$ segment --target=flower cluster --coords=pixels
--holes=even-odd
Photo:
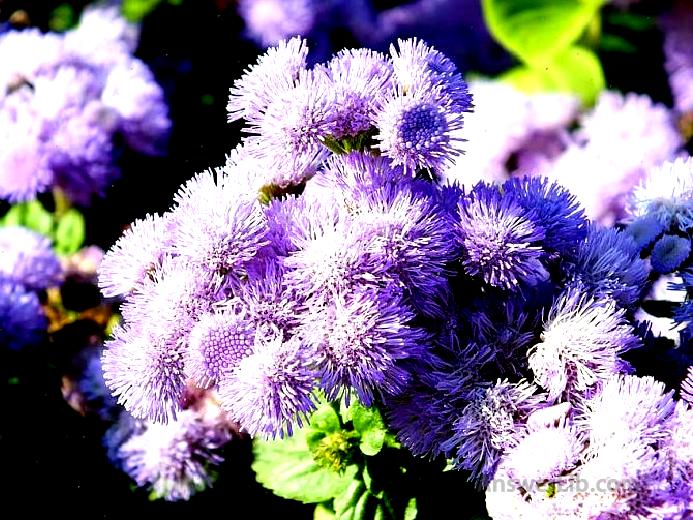
[[[0,227],[0,344],[13,349],[17,349],[38,343],[46,332],[47,324],[38,292],[59,284],[62,274],[61,265],[48,239],[37,233],[25,228],[16,226]]]
[[[100,268],[99,283],[106,297],[123,297],[122,320],[102,356],[105,383],[133,417],[155,423],[148,432],[168,431],[174,441],[183,437],[177,425],[187,421],[187,398],[192,388],[214,393],[221,409],[253,437],[285,437],[306,424],[320,399],[380,407],[389,426],[403,445],[417,455],[445,458],[486,491],[493,518],[553,516],[545,511],[571,511],[589,518],[618,511],[643,516],[649,511],[684,511],[690,491],[690,379],[682,383],[679,403],[654,378],[638,378],[626,358],[651,336],[633,318],[652,277],[662,265],[686,266],[681,245],[661,235],[684,221],[689,197],[677,188],[688,183],[685,175],[665,201],[645,192],[632,204],[662,224],[648,243],[661,243],[651,261],[641,257],[642,240],[628,229],[605,228],[589,221],[574,195],[550,179],[529,176],[467,187],[439,181],[461,151],[463,121],[472,104],[467,86],[449,58],[418,40],[403,40],[387,56],[361,49],[340,51],[330,62],[306,68],[307,45],[297,37],[272,48],[232,86],[228,106],[230,121],[243,119],[247,135],[221,168],[196,175],[177,192],[172,210],[136,221],[106,255]],[[178,454],[166,451],[167,467],[146,465],[145,448],[153,444],[145,434],[119,448],[131,461],[126,467],[138,482],[176,481]],[[555,494],[559,483],[609,478],[634,486],[604,494]],[[203,482],[197,463],[214,462],[212,456],[193,454],[185,482]],[[511,494],[495,495],[492,488],[496,481],[520,483]],[[173,486],[175,497],[185,497],[185,488]],[[193,450],[197,441],[185,440],[186,450]]]
[[[0,36],[0,60],[4,64],[0,73],[0,197],[12,202],[28,200],[53,187],[61,188],[71,200],[86,205],[94,195],[100,195],[120,176],[115,161],[118,150],[118,135],[132,149],[149,155],[162,152],[170,126],[162,90],[145,64],[132,56],[138,33],[119,16],[117,8],[87,9],[80,23],[75,29],[64,34],[42,33],[35,29],[6,32]]]

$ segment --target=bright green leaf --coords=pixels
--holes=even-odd
[[[555,57],[579,38],[600,7],[604,0],[482,0],[483,11],[487,26],[495,39],[526,63],[537,66],[551,62]]]
[[[326,505],[322,503],[316,505],[316,507],[314,511],[313,520],[335,520],[336,518],[334,511]]]
[[[412,497],[408,502],[404,511],[403,520],[415,520],[418,514],[417,501],[416,497]]]
[[[139,22],[148,14],[155,9],[157,5],[162,1],[160,0],[123,0],[122,5],[122,12],[124,17],[131,22]]]
[[[332,405],[328,403],[325,403],[318,407],[316,411],[311,415],[310,422],[310,428],[324,432],[334,432],[341,429],[341,425],[339,416]]]
[[[55,230],[55,243],[56,251],[61,254],[71,254],[79,250],[84,241],[86,228],[85,225],[85,220],[82,214],[74,208],[70,208],[60,219]]]
[[[384,429],[374,428],[375,429],[370,429],[364,432],[361,437],[361,441],[359,445],[360,449],[364,455],[371,456],[377,455],[382,449],[384,444],[386,433]]]
[[[295,431],[293,436],[281,440],[267,441],[256,439],[254,443],[254,461],[251,468],[256,472],[256,480],[279,496],[300,501],[306,503],[324,502],[344,492],[352,482],[358,470],[356,465],[348,466],[342,474],[321,467],[317,465],[306,443],[304,430]]]
[[[19,203],[12,206],[3,219],[2,224],[6,226],[14,225],[17,226],[24,226],[44,235],[52,238],[52,233],[54,222],[54,218],[52,214],[45,210],[38,200],[31,200],[33,201]]]
[[[356,520],[355,513],[358,504],[363,495],[368,493],[363,482],[358,480],[353,480],[342,493],[335,497],[334,502],[334,508],[336,516],[339,520]]]
[[[542,67],[519,66],[512,69],[501,76],[503,80],[512,84],[519,90],[526,92],[545,92],[549,91],[573,93],[579,96],[585,106],[589,106],[593,104],[601,91],[605,89],[605,79],[601,65],[596,55],[590,50],[575,46],[567,49],[559,55],[555,57],[555,61]]]
[[[370,430],[376,429],[380,429],[384,430],[385,428],[380,412],[376,407],[372,407],[368,408],[364,406],[358,401],[354,401],[351,406],[352,408],[352,420],[354,429],[362,434]]]

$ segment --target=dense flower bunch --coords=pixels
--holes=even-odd
[[[118,135],[131,149],[148,154],[162,153],[170,125],[162,90],[145,64],[132,56],[137,40],[137,30],[123,20],[115,7],[88,9],[75,29],[64,34],[42,33],[35,29],[6,32],[0,36],[0,61],[4,64],[0,73],[0,197],[12,202],[28,200],[53,187],[60,187],[72,201],[87,205],[93,195],[100,195],[120,175],[115,160],[119,152]]]
[[[632,232],[590,224],[575,197],[558,184],[538,177],[514,178],[495,184],[480,182],[468,189],[438,181],[461,150],[459,131],[472,102],[464,81],[448,58],[418,40],[399,41],[388,57],[366,50],[341,51],[328,63],[306,68],[306,43],[296,38],[271,49],[232,86],[228,106],[230,120],[243,119],[248,135],[229,157],[225,167],[197,175],[178,191],[171,211],[137,220],[105,256],[98,281],[106,297],[123,297],[123,319],[102,357],[105,383],[132,416],[168,429],[171,439],[179,439],[176,425],[187,420],[191,387],[213,393],[222,410],[253,437],[285,437],[306,424],[320,397],[379,407],[401,443],[417,455],[446,458],[487,492],[488,506],[494,518],[540,517],[548,510],[594,518],[602,514],[671,511],[683,515],[689,507],[692,456],[690,450],[690,379],[683,383],[679,403],[653,378],[639,378],[623,356],[639,348],[650,335],[632,319],[659,260],[669,272],[687,265],[682,246],[665,237],[691,238],[674,225],[689,218],[690,160],[675,164],[676,179],[661,199],[646,186],[632,204],[646,214],[669,215],[650,242],[662,243],[650,262],[641,258],[642,243]],[[155,485],[161,468],[146,466],[141,450],[153,444],[144,436],[119,448],[137,481]],[[560,483],[607,477],[632,486],[597,496],[553,492]],[[514,490],[495,499],[493,484],[512,481]],[[187,476],[192,483],[201,480],[195,465]],[[189,460],[214,462],[210,455]]]
[[[58,285],[63,275],[61,265],[48,239],[33,231],[19,226],[0,227],[0,344],[13,349],[17,349],[38,343],[45,334],[48,325],[45,314],[42,308],[39,293],[49,287]]]

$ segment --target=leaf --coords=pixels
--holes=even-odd
[[[588,24],[598,11],[604,0],[482,0],[483,12],[487,26],[493,37],[524,62],[536,66],[542,65],[550,62],[579,38]]]
[[[122,5],[122,12],[124,17],[131,22],[139,22],[147,15],[157,7],[161,0],[123,0]]]
[[[360,448],[363,453],[368,456],[374,456],[382,450],[386,438],[387,432],[379,410],[375,407],[367,408],[360,403],[356,401],[352,405],[352,422],[355,430],[361,434]]]
[[[324,432],[334,432],[341,429],[341,425],[339,416],[331,404],[325,403],[320,406],[311,416],[310,421],[310,428]]]
[[[503,80],[509,82],[519,90],[526,92],[545,92],[549,91],[574,93],[579,96],[585,106],[593,105],[599,94],[605,87],[605,79],[601,65],[596,55],[591,51],[581,47],[573,46],[556,56],[554,61],[541,67],[520,66],[512,69],[501,76]]]
[[[314,511],[313,520],[335,520],[336,516],[333,510],[326,505],[322,503],[316,505],[316,507]]]
[[[369,456],[377,455],[382,449],[384,444],[386,433],[384,429],[372,429],[362,433],[361,440],[359,447],[363,454]]]
[[[358,470],[357,465],[349,465],[342,474],[321,467],[316,464],[306,443],[305,433],[303,429],[295,432],[293,436],[281,440],[267,441],[257,439],[252,443],[255,457],[251,467],[256,473],[256,480],[279,496],[307,503],[323,502],[331,499],[344,492],[353,481]]]
[[[7,226],[23,226],[49,237],[52,238],[52,231],[54,223],[54,218],[52,214],[45,210],[38,200],[33,200],[28,202],[24,202],[13,205],[2,219],[2,225]]]
[[[404,511],[403,520],[415,520],[418,514],[417,500],[416,497],[412,497],[408,502],[406,506]]]
[[[56,251],[60,254],[71,254],[77,251],[84,242],[86,230],[85,220],[82,214],[73,208],[63,214],[59,221],[55,231],[55,245]]]
[[[368,496],[368,492],[363,482],[359,480],[353,480],[345,490],[334,499],[334,508],[336,516],[339,520],[357,520],[355,514],[360,501],[364,495]]]

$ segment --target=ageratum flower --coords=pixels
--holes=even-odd
[[[448,99],[439,86],[405,95],[400,89],[396,95],[385,102],[382,109],[376,116],[376,125],[379,133],[374,137],[379,141],[376,146],[382,154],[390,159],[394,165],[402,165],[407,172],[414,176],[419,169],[439,170],[461,152],[457,143],[463,141],[453,132],[462,128],[462,116],[458,113],[452,112],[448,104]]]
[[[124,469],[139,486],[150,488],[155,498],[163,498],[169,501],[188,500],[192,494],[211,485],[213,478],[210,470],[222,462],[220,450],[231,438],[230,434],[218,424],[202,417],[194,410],[184,410],[176,420],[167,424],[145,424],[143,431],[135,431],[119,448],[116,455]]]
[[[527,350],[528,362],[538,384],[548,391],[548,399],[566,399],[570,401],[581,398],[600,381],[605,381],[624,371],[628,365],[619,358],[620,354],[639,345],[639,341],[625,318],[624,310],[618,309],[612,300],[594,300],[585,295],[584,289],[578,286],[568,289],[555,301],[548,314],[541,337],[542,341]]]
[[[626,230],[633,238],[640,249],[644,249],[653,243],[666,229],[660,220],[655,215],[645,215],[637,218],[627,225]]]
[[[494,384],[481,384],[470,394],[468,403],[454,422],[452,436],[443,446],[446,452],[454,453],[454,463],[457,468],[471,471],[470,479],[483,486],[490,481],[504,452],[516,446],[524,434],[524,425],[529,414],[538,408],[546,396],[536,393],[537,387],[523,380],[517,383],[499,380]]]
[[[17,226],[0,227],[0,277],[32,289],[44,289],[59,283],[62,273],[61,265],[47,238],[40,234],[29,229]]]
[[[641,217],[648,215],[657,218],[665,228],[673,227],[682,231],[693,229],[693,158],[689,156],[685,158],[679,158],[671,162],[667,162],[649,171],[647,176],[633,191],[630,201],[630,214],[634,217]]]
[[[689,256],[691,251],[691,242],[690,238],[684,238],[676,235],[664,234],[655,244],[652,250],[651,259],[651,263],[653,268],[656,272],[664,274],[673,272],[682,265]]]
[[[210,313],[201,317],[199,321],[193,326],[188,339],[189,344],[185,360],[185,371],[199,388],[207,388],[215,384],[240,364],[241,360],[253,353],[255,338],[255,325],[240,315],[229,313]]]
[[[235,121],[243,118],[251,122],[258,122],[275,97],[282,91],[293,87],[301,71],[305,69],[308,49],[304,40],[297,37],[288,40],[279,42],[277,46],[271,48],[258,58],[256,64],[247,69],[241,78],[235,81],[230,93],[227,108],[229,121]]]
[[[332,137],[336,139],[356,136],[371,129],[374,124],[376,111],[381,107],[392,88],[392,65],[382,54],[366,49],[350,49],[339,52],[323,67],[327,74],[325,78],[329,83],[333,98],[333,122]]]
[[[370,407],[376,394],[397,395],[407,383],[407,372],[397,364],[400,360],[418,357],[425,347],[426,336],[421,330],[411,327],[408,323],[414,316],[410,309],[387,293],[366,290],[352,293],[336,300],[330,305],[312,310],[304,318],[304,323],[299,334],[305,341],[317,370],[321,388],[330,401],[343,395],[348,396],[349,389],[354,389],[361,403]]]
[[[245,23],[248,36],[264,47],[278,44],[286,38],[298,35],[307,35],[315,25],[316,9],[315,0],[240,0],[238,4],[238,11]]]
[[[12,281],[0,277],[0,346],[16,350],[39,343],[45,334],[47,327],[47,321],[36,293],[29,291],[23,286]]]
[[[688,368],[687,377],[681,382],[680,389],[680,394],[681,398],[692,406],[693,406],[693,366]]]
[[[128,227],[123,234],[104,256],[99,266],[98,281],[100,288],[105,297],[124,296],[138,289],[157,272],[161,270],[164,257],[173,253],[171,248],[175,231],[175,224],[169,214],[161,215],[148,215],[143,219],[137,220]]]
[[[664,66],[669,76],[669,83],[676,108],[679,112],[685,113],[693,111],[693,63],[693,53],[691,49],[693,45],[693,11],[686,1],[676,1],[673,9],[663,18],[664,48],[665,61]]]
[[[263,345],[259,345],[251,355],[243,359],[236,369],[219,381],[219,400],[221,407],[229,412],[230,416],[252,435],[259,435],[268,438],[291,436],[295,426],[301,427],[308,422],[309,415],[315,408],[314,386],[315,374],[312,361],[296,336],[285,342],[280,334]]]
[[[579,283],[596,298],[601,299],[610,297],[623,307],[628,307],[634,304],[638,299],[643,290],[648,274],[648,267],[640,257],[640,250],[629,233],[611,228],[602,228],[591,226],[585,239],[579,244],[574,264],[569,270],[574,280]]]
[[[542,263],[543,255],[542,242],[545,237],[544,229],[532,220],[532,215],[519,206],[510,196],[506,197],[495,187],[478,184],[468,197],[459,202],[458,240],[463,249],[462,264],[467,274],[480,278],[489,285],[510,289],[522,284],[533,285],[548,278],[548,273]]]

